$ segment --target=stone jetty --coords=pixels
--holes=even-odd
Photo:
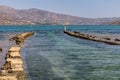
[[[0,80],[25,80],[25,75],[23,67],[23,63],[20,53],[21,46],[19,45],[13,45],[15,46],[10,47],[7,54],[6,53],[5,62],[2,68],[1,67],[0,76]],[[20,40],[21,42],[21,38],[24,42],[24,40],[35,33],[32,32],[28,32],[26,33],[20,34],[10,39],[16,40],[14,41],[19,41]],[[20,44],[22,42],[18,43]]]
[[[101,42],[113,45],[120,45],[120,35],[118,36],[111,35],[110,37],[110,35],[102,34],[94,35],[96,34],[91,34],[83,33],[75,31],[64,31],[64,33],[68,34],[68,35],[80,38],[94,41]]]
[[[24,40],[33,35],[34,35],[34,32],[27,32],[22,34],[16,35],[16,36],[9,39],[11,41],[15,41],[15,43],[19,45],[19,44],[24,43]]]
[[[14,46],[9,49],[7,55],[6,53],[5,61],[6,61],[2,68],[1,69],[0,76],[0,80],[24,80],[25,75],[24,72],[23,67],[23,63],[20,53],[20,47],[16,46]]]

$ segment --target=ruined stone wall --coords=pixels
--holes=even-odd
[[[119,36],[117,35],[118,36],[112,35],[111,36],[104,34],[95,35],[91,34],[83,33],[75,31],[64,31],[64,33],[68,34],[68,35],[80,38],[94,41],[106,43],[112,45],[120,45],[120,34]]]
[[[25,75],[24,72],[22,59],[20,55],[20,49],[20,47],[18,46],[15,46],[11,47],[8,51],[7,56],[6,54],[5,61],[6,61],[2,68],[1,69],[0,76],[0,80],[24,80]],[[15,56],[8,56],[12,53],[16,53],[19,54],[19,55]],[[17,78],[20,77],[19,79]]]
[[[23,67],[23,63],[20,53],[21,46],[20,48],[21,45],[17,44],[14,46],[10,47],[7,54],[6,53],[5,61],[6,61],[2,68],[1,67],[0,76],[0,80],[24,80],[25,78],[25,76]],[[20,34],[10,39],[16,40],[14,41],[19,41],[17,40],[22,41],[23,41],[28,37],[34,34],[33,32],[29,32],[21,34]]]

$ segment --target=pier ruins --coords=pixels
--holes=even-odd
[[[0,80],[25,80],[25,75],[24,71],[22,58],[20,54],[21,45],[20,44],[24,42],[25,39],[33,35],[35,33],[33,32],[28,32],[24,33],[17,35],[9,40],[15,41],[16,45],[13,46],[9,48],[8,53],[7,53],[5,58],[5,62],[1,69],[0,74]]]
[[[108,43],[106,44],[115,45],[120,45],[120,35],[116,35],[104,34],[93,34],[83,33],[75,31],[64,31],[64,33],[68,34],[68,35],[80,38],[94,41],[99,42]]]

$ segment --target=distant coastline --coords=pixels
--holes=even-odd
[[[51,12],[38,9],[35,8],[29,9],[18,10],[7,6],[0,6],[0,25],[64,25],[65,21],[66,23],[67,21],[68,25],[120,25],[120,17],[104,18],[87,18],[75,16],[68,15],[64,14],[60,14]]]

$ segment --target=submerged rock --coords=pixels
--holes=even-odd
[[[2,50],[4,49],[0,48],[0,52],[2,52]]]

